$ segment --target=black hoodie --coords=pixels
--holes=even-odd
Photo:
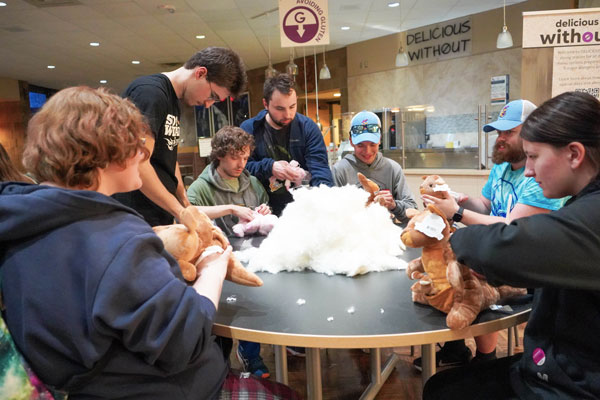
[[[82,388],[70,393],[70,399],[98,398],[181,399],[213,398],[218,393],[227,373],[226,363],[211,333],[216,308],[209,299],[199,295],[182,281],[178,264],[164,249],[162,243],[139,214],[107,196],[91,191],[75,191],[46,186],[2,182],[0,186],[0,269],[6,322],[18,347],[44,382],[67,390],[77,377],[93,368],[100,359],[108,361],[96,377]]]
[[[541,214],[515,220],[510,224],[476,225],[457,230],[449,240],[458,259],[476,271],[485,275],[491,284],[507,284],[519,287],[536,287],[531,314],[525,331],[523,356],[511,370],[511,384],[516,393],[523,399],[596,399],[600,397],[600,180],[590,184],[560,210],[547,214]]]

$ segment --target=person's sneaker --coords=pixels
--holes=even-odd
[[[440,350],[436,352],[436,368],[444,367],[465,365],[469,363],[472,357],[471,351],[463,342],[462,346],[458,345],[444,346]],[[413,361],[413,365],[418,371],[422,371],[422,358],[418,357]]]
[[[267,367],[264,363],[262,358],[260,355],[255,358],[251,359],[246,359],[241,353],[238,346],[238,350],[236,352],[237,358],[245,372],[248,372],[260,378],[264,378],[265,379],[270,377],[270,373]]]
[[[306,356],[305,352],[305,348],[302,347],[288,346],[286,348],[287,353],[293,356],[301,357],[305,357]]]

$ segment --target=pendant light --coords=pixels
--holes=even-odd
[[[408,66],[409,63],[408,56],[404,49],[402,43],[403,45],[404,38],[400,32],[400,38],[401,42],[400,47],[397,54],[396,53],[395,62],[396,67],[403,67]],[[398,5],[400,6],[399,10],[400,18],[399,18],[402,23],[402,8],[399,3]]]
[[[395,63],[396,67],[401,67],[408,66],[409,62],[407,54],[401,45],[397,54],[396,53]]]
[[[506,25],[506,0],[504,0],[503,7],[504,22],[503,25],[502,32],[498,34],[496,47],[500,49],[504,48],[508,48],[513,46],[513,42],[512,37]]]
[[[278,74],[278,71],[273,67],[271,57],[270,37],[270,33],[268,24],[267,23],[268,31],[268,66],[265,70],[265,80],[266,80],[275,76]]]
[[[325,45],[323,48],[323,60],[324,64],[319,73],[319,79],[324,80],[331,79],[331,74],[329,69],[326,63],[325,58]]]
[[[298,67],[296,63],[295,65],[294,58],[294,52],[292,47],[290,54],[290,61],[286,67],[286,72],[294,77],[298,75]]]

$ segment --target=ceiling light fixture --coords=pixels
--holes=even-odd
[[[107,82],[107,80],[100,80],[99,83],[104,84],[108,83]]]
[[[48,65],[47,68],[50,69],[55,69],[55,66],[53,65]]]
[[[396,53],[395,63],[396,67],[403,67],[408,65],[409,63],[408,57],[406,53],[401,45],[397,54]]]
[[[298,66],[294,61],[294,50],[295,49],[291,48],[290,57],[290,61],[286,67],[286,72],[294,77],[298,75]]]
[[[0,2],[0,7],[3,7],[8,5],[4,2]]]
[[[342,25],[341,30],[350,30],[350,27],[348,26],[343,26]]]
[[[506,23],[506,0],[504,0],[503,5],[503,23],[502,32],[498,34],[496,47],[499,49],[512,47],[513,43],[512,36],[508,30]]]
[[[206,36],[204,35],[197,35],[196,38],[199,39],[205,39]]]
[[[266,69],[265,70],[265,80],[274,77],[278,74],[278,71],[273,67],[271,57],[270,35],[270,27],[268,23],[268,14],[265,14],[267,21],[268,45],[268,65]]]
[[[136,60],[135,60],[131,61],[132,64],[137,64],[135,65],[140,64],[140,61]]]
[[[96,42],[90,42],[89,45],[93,47],[97,47],[100,46],[100,43]]]
[[[333,97],[341,97],[341,93],[337,92],[333,94]]]
[[[325,45],[323,48],[323,62],[324,62],[323,66],[320,70],[319,75],[319,79],[324,80],[331,79],[331,74],[329,69],[326,63],[325,58]]]
[[[398,2],[390,2],[389,4],[388,2],[388,7],[393,8],[397,7],[401,4]]]

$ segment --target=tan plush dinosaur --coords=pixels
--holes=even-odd
[[[438,175],[424,175],[422,177],[423,181],[420,186],[419,191],[421,195],[426,194],[436,197],[441,198],[446,198],[448,188],[443,178]],[[419,210],[412,208],[410,208],[405,210],[407,218],[412,218],[416,215],[419,214]],[[444,186],[446,190],[439,190],[444,188]]]
[[[460,329],[470,325],[481,311],[496,303],[502,298],[517,296],[526,294],[526,289],[522,289],[505,286],[494,287],[478,277],[466,266],[457,261],[449,243],[449,238],[453,230],[442,212],[431,204],[411,219],[401,235],[401,239],[406,246],[414,248],[422,248],[422,256],[410,262],[406,271],[409,278],[420,280],[411,287],[413,301],[418,303],[427,304],[447,314],[446,322],[448,327],[452,329]]]
[[[193,206],[189,206],[181,213],[179,220],[183,223],[153,227],[153,229],[163,242],[167,251],[176,258],[180,266],[185,281],[194,282],[199,274],[195,265],[201,255],[208,247],[217,245],[224,250],[229,245],[229,241],[220,229],[214,226],[208,216]],[[258,276],[244,268],[237,258],[232,254],[228,262],[226,279],[236,283],[248,286],[262,286],[263,282]]]
[[[376,196],[380,189],[380,187],[374,182],[367,178],[362,173],[358,172],[357,175],[358,179],[362,186],[364,190],[370,193],[369,197],[366,204],[367,206],[374,202]],[[377,202],[384,207],[385,201],[383,198],[379,198]]]

